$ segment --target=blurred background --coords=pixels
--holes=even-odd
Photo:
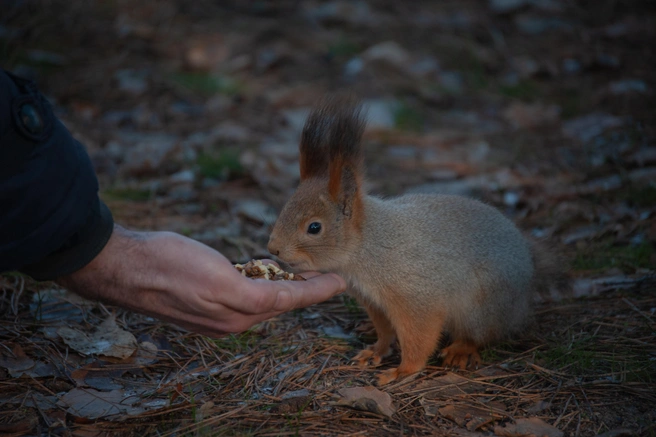
[[[654,264],[656,185],[654,37],[656,32],[656,3],[646,0],[460,0],[399,2],[394,0],[264,1],[103,0],[80,2],[60,1],[0,0],[0,65],[14,73],[35,80],[53,104],[58,116],[88,149],[101,182],[101,194],[120,223],[133,228],[177,231],[217,248],[235,262],[266,255],[269,227],[298,182],[297,148],[300,131],[311,106],[328,91],[350,91],[362,97],[369,122],[365,138],[369,190],[382,196],[410,192],[441,192],[474,196],[496,205],[535,235],[551,237],[572,252],[575,269],[584,272],[617,269],[630,273]]]
[[[215,340],[185,332],[173,326],[114,307],[82,302],[64,291],[11,274],[0,276],[0,345],[0,433],[7,435],[322,435],[519,435],[519,421],[533,423],[532,434],[591,436],[653,435],[656,415],[654,309],[656,305],[656,119],[656,2],[652,0],[326,0],[195,0],[0,0],[0,66],[35,81],[51,102],[59,118],[87,148],[99,177],[102,196],[121,225],[143,230],[169,230],[187,235],[222,251],[234,263],[267,256],[266,242],[277,213],[298,184],[298,140],[306,117],[314,103],[328,92],[353,92],[361,97],[369,117],[364,139],[369,191],[383,197],[410,192],[448,193],[476,197],[495,206],[533,236],[546,237],[567,255],[576,299],[554,293],[535,308],[535,323],[518,338],[484,348],[486,366],[475,373],[445,374],[439,358],[431,359],[426,375],[384,389],[400,407],[391,419],[335,407],[341,389],[370,385],[375,371],[347,365],[347,360],[372,339],[365,312],[347,295],[271,319],[244,333]],[[134,335],[140,344],[138,352],[125,359],[78,351],[58,329],[75,327],[84,339],[93,330],[105,344],[108,331]],[[399,363],[396,353],[382,365]]]

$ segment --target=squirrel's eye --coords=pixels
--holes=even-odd
[[[310,234],[318,234],[321,230],[321,223],[317,222],[312,222],[308,227],[308,228],[307,232]]]

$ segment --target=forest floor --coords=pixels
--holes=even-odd
[[[57,115],[88,149],[101,183],[101,195],[120,224],[134,229],[175,231],[214,247],[236,263],[264,257],[271,224],[298,182],[297,148],[300,130],[311,106],[326,92],[350,90],[361,96],[369,114],[365,140],[368,190],[386,197],[412,191],[450,193],[475,197],[495,206],[533,236],[550,240],[565,256],[573,287],[539,299],[531,326],[518,337],[483,349],[484,367],[472,372],[444,368],[436,355],[420,375],[375,388],[376,372],[399,364],[398,350],[377,369],[352,367],[348,360],[371,339],[365,312],[347,295],[269,320],[243,333],[213,340],[128,311],[83,300],[51,283],[37,283],[19,274],[0,275],[0,435],[259,435],[318,435],[595,436],[656,435],[656,73],[656,9],[651,1],[582,0],[314,1],[147,1],[41,2],[5,0],[0,18],[0,64],[17,74],[34,79],[53,104]],[[98,333],[109,333],[117,348],[128,339],[131,353],[94,353]]]

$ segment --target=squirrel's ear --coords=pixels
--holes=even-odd
[[[325,108],[320,107],[313,110],[308,117],[304,126],[299,147],[300,157],[299,161],[300,165],[300,173],[301,181],[311,177],[322,177],[327,175],[329,162],[329,152],[327,142],[329,119],[326,119]]]
[[[340,99],[331,104],[331,115],[328,119],[330,124],[329,129],[328,141],[330,153],[328,190],[332,200],[342,205],[344,214],[348,216],[352,214],[354,205],[361,196],[361,187],[363,168],[363,154],[360,145],[365,123],[361,113],[361,107],[352,99]]]

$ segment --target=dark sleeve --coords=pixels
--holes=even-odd
[[[20,270],[38,280],[52,279],[72,273],[88,264],[105,246],[113,230],[112,214],[98,197],[98,182],[88,155],[83,147],[54,115],[51,106],[31,82],[14,76],[0,69],[0,271]]]

